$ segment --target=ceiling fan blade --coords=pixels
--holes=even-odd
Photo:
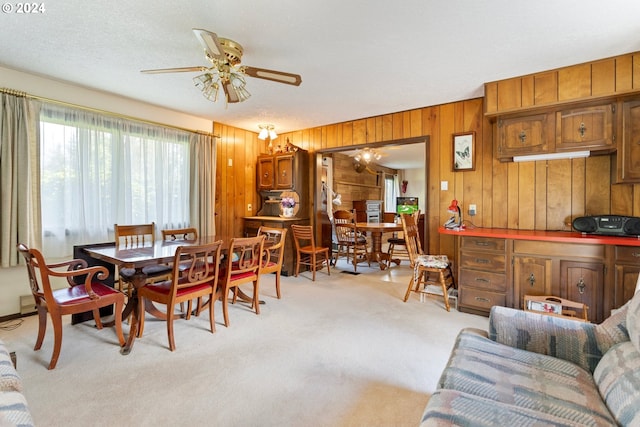
[[[173,68],[159,69],[141,70],[141,73],[151,74],[162,73],[186,72],[206,71],[209,68],[202,66],[197,66],[193,67],[183,67]]]
[[[244,66],[243,70],[246,75],[256,78],[259,78],[292,85],[298,86],[301,84],[302,80],[300,75],[278,71],[261,68],[252,67],[248,66]]]
[[[226,97],[228,103],[235,103],[240,102],[240,100],[231,82],[225,82],[227,83],[223,83],[223,87]]]
[[[206,30],[193,28],[193,32],[200,43],[203,47],[206,53],[210,58],[226,62],[226,57],[224,51],[218,38],[216,34]]]

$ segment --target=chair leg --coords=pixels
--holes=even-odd
[[[138,297],[139,310],[140,316],[137,320],[139,324],[138,330],[137,333],[136,338],[138,338],[142,337],[144,329],[145,323],[145,313],[144,298],[140,297]],[[130,319],[133,319],[133,316],[130,316]]]
[[[414,280],[413,276],[412,276],[409,281],[409,284],[406,291],[404,298],[404,302],[408,302],[407,301],[414,285]]]
[[[315,281],[316,276],[317,264],[316,254],[315,252],[311,255],[312,267],[312,281]]]
[[[282,272],[278,271],[276,273],[276,288],[277,298],[280,299],[281,299],[280,280],[281,273]]]
[[[209,310],[210,326],[211,331],[213,334],[216,330],[215,327],[214,306],[215,298],[215,294],[212,294],[210,298]]]
[[[63,331],[62,326],[62,320],[60,316],[51,316],[54,332],[54,347],[51,360],[48,369],[50,370],[54,369],[57,363],[60,354],[62,339],[62,335]]]
[[[93,309],[92,312],[96,326],[97,329],[102,329],[103,327],[100,315],[99,309]]]
[[[47,320],[47,309],[43,306],[39,305],[38,308],[39,323],[38,332],[36,343],[34,347],[34,352],[40,349],[42,345],[46,330]]]
[[[260,314],[260,306],[258,297],[259,293],[259,275],[258,278],[253,283],[253,288],[254,286],[253,293],[253,300],[252,302],[255,307],[256,314]]]
[[[299,253],[297,253],[296,266],[295,277],[298,277],[299,273],[300,264],[300,260],[301,254]]]
[[[447,288],[444,276],[444,271],[442,268],[439,273],[439,278],[442,288],[443,292],[443,296],[446,309],[449,313],[450,307]]]
[[[116,332],[117,338],[118,336],[119,343],[121,347],[125,345],[125,341],[123,332],[122,327],[122,321],[123,301],[116,301],[115,306],[114,320]]]
[[[223,314],[225,326],[227,327],[229,326],[228,307],[228,295],[229,289],[225,289],[222,296]]]
[[[330,275],[330,267],[329,263],[330,265],[328,258],[329,254],[328,256],[328,249],[324,254],[324,256],[327,261],[327,267],[329,277]]]
[[[173,351],[175,350],[175,345],[173,325],[174,316],[174,312],[175,308],[167,306],[167,317],[166,321],[167,325],[167,330],[169,346],[170,350]]]

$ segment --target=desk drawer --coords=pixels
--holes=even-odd
[[[505,272],[506,263],[505,254],[495,254],[482,252],[470,251],[465,251],[460,252],[460,268],[471,268],[486,271],[501,272]]]
[[[504,239],[489,238],[465,236],[461,238],[461,248],[465,249],[478,250],[488,250],[504,252],[506,245],[506,240]]]
[[[460,276],[458,280],[458,284],[466,289],[468,287],[481,288],[494,291],[502,292],[506,292],[506,278],[505,274],[465,269],[460,269]]]
[[[488,311],[495,305],[502,306],[506,306],[506,294],[490,292],[469,288],[465,288],[461,290],[460,301],[460,305],[473,307]]]

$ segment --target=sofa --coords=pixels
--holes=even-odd
[[[565,318],[495,306],[490,312],[489,331],[468,328],[461,331],[458,335],[448,362],[424,411],[421,426],[577,426],[640,426],[640,293],[636,292],[634,297],[602,323],[598,325]]]
[[[11,426],[32,426],[34,425],[27,403],[26,399],[22,393],[22,382],[16,370],[12,359],[3,342],[0,340],[0,427]]]

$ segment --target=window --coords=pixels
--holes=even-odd
[[[396,198],[398,194],[398,176],[386,174],[384,179],[384,183],[385,187],[384,190],[384,200],[385,212],[396,212]]]
[[[155,223],[158,228],[187,226],[189,222],[190,167],[189,162],[189,132],[107,116],[92,112],[55,105],[46,104],[41,108],[40,123],[42,227],[43,231],[43,251],[45,255],[60,256],[71,254],[73,245],[113,240],[113,224],[118,223]]]

